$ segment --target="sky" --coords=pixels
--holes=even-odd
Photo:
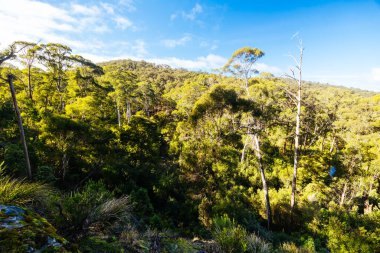
[[[295,63],[289,55],[299,56],[298,46],[301,39],[304,47],[303,76],[306,80],[376,91],[380,91],[380,0],[344,0],[295,0],[291,1],[281,0],[231,0],[227,1],[205,0],[106,0],[102,1],[84,0],[0,0],[0,48],[4,48],[15,40],[22,40],[45,43],[54,42],[70,46],[75,54],[79,54],[95,62],[126,58],[141,60],[193,70],[208,71],[222,67],[235,50],[245,46],[261,48],[266,55],[257,61],[256,68],[262,72],[270,72],[278,76],[288,74]]]

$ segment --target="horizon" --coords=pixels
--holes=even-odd
[[[297,56],[298,38],[302,39],[305,48],[303,72],[305,81],[380,92],[380,53],[376,46],[380,43],[380,34],[376,33],[380,20],[380,1],[328,1],[324,0],[312,1],[281,1],[273,0],[264,2],[258,1],[186,1],[166,3],[155,0],[143,1],[139,0],[87,1],[82,0],[61,2],[54,0],[39,1],[21,0],[8,1],[0,0],[0,26],[2,31],[0,35],[1,49],[14,41],[19,40],[47,43],[51,42],[64,44],[70,46],[75,54],[79,54],[97,63],[107,61],[121,59],[143,60],[149,62],[168,65],[174,68],[184,68],[189,70],[209,72],[213,69],[222,67],[236,49],[246,46],[259,48],[266,53],[255,65],[260,72],[271,72],[277,77],[289,72],[289,68],[295,64],[289,55]]]

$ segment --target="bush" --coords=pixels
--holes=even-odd
[[[293,242],[286,242],[284,243],[283,243],[277,252],[280,253],[310,253],[315,252],[309,250],[297,247]]]
[[[247,237],[248,248],[248,252],[257,253],[268,253],[272,252],[272,246],[271,244],[266,242],[262,239],[254,234],[252,234]]]
[[[71,237],[72,235],[74,240],[78,239],[87,234],[96,234],[100,232],[104,234],[110,233],[113,228],[123,226],[130,213],[131,205],[128,197],[124,196],[118,198],[114,198],[112,193],[106,189],[102,182],[97,182],[91,181],[80,191],[74,192],[67,195],[62,198],[60,210],[62,216],[58,216],[58,220],[62,228],[66,230]]]
[[[48,198],[48,196],[52,194],[52,190],[47,186],[40,183],[34,183],[23,180],[12,178],[4,173],[4,163],[0,163],[0,203],[4,204],[25,206],[34,202],[45,202]]]
[[[213,219],[213,229],[212,234],[217,243],[221,246],[222,250],[228,253],[237,253],[246,252],[248,248],[247,236],[248,236],[247,232],[244,228],[237,224],[227,216],[225,216]]]
[[[37,170],[37,172],[34,178],[39,181],[48,183],[53,184],[55,183],[57,179],[54,175],[54,170],[52,167],[48,166],[39,166]]]

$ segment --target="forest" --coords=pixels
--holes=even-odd
[[[72,52],[71,47],[53,43],[44,44],[16,41],[0,53],[0,252],[132,252],[239,253],[290,252],[380,252],[380,93],[329,85],[302,80],[302,47],[293,71],[288,75],[278,77],[266,72],[258,73],[254,66],[265,54],[260,49],[248,47],[237,49],[223,68],[213,73],[189,71],[141,61],[117,60],[96,64]]]

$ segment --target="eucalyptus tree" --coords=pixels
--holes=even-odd
[[[247,137],[242,152],[241,159],[241,163],[243,163],[245,158],[246,149],[250,146],[253,148],[257,161],[261,177],[265,199],[267,222],[267,226],[269,229],[272,219],[269,194],[262,156],[263,152],[261,148],[261,144],[260,140],[261,136],[264,132],[265,120],[250,115],[244,122],[244,126],[246,130]],[[254,68],[254,65],[258,59],[264,56],[264,52],[258,48],[244,47],[235,51],[223,68],[224,71],[232,73],[237,78],[243,80],[243,83],[248,99],[252,99],[249,90],[249,80],[253,74],[257,74],[258,70]]]
[[[33,92],[32,75],[32,71],[33,65],[38,58],[40,52],[38,52],[42,49],[40,45],[35,43],[25,42],[23,43],[27,46],[24,51],[20,56],[22,63],[26,66],[27,70],[28,86],[28,94],[29,98],[33,101]]]
[[[249,97],[249,79],[255,74],[259,73],[259,71],[253,67],[258,59],[264,56],[264,52],[258,48],[244,47],[235,51],[226,64],[224,65],[223,70],[232,74],[236,77],[242,79],[244,82],[246,92]]]
[[[11,74],[8,74],[6,81],[7,81],[9,85],[14,107],[16,114],[18,122],[20,133],[21,141],[23,145],[23,149],[26,163],[27,174],[29,179],[33,178],[32,177],[32,171],[30,162],[28,149],[26,141],[24,129],[21,116],[16,97],[16,94],[13,83],[13,78],[14,80],[15,76]],[[6,49],[2,51],[0,51],[0,65],[6,61],[9,60],[16,58],[18,53],[26,47],[22,42],[14,42]]]
[[[295,128],[294,147],[294,158],[293,167],[292,184],[291,199],[290,206],[292,213],[296,204],[296,196],[297,172],[299,165],[299,152],[300,142],[299,144],[300,139],[301,119],[301,115],[302,93],[302,86],[303,82],[302,77],[302,71],[303,57],[304,49],[301,39],[299,42],[299,57],[297,60],[293,55],[292,57],[295,62],[295,69],[291,69],[291,75],[286,75],[293,80],[297,82],[297,94],[290,94],[295,100],[297,110],[296,113],[296,124]]]
[[[108,78],[110,83],[111,83],[114,91],[109,94],[114,98],[116,104],[116,108],[119,128],[122,124],[122,111],[124,112],[125,118],[129,124],[132,114],[132,109],[137,96],[137,80],[136,75],[129,71],[125,70],[114,70],[116,71],[111,71],[106,74]]]
[[[243,112],[249,113],[256,106],[252,106],[252,101],[241,98],[235,90],[224,85],[214,85],[196,101],[191,113],[188,121],[181,122],[177,127],[176,135],[171,143],[172,149],[179,153],[180,177],[184,179],[183,184],[188,185],[188,189],[187,193],[198,206],[199,218],[205,226],[209,226],[211,218],[216,215],[221,215],[221,211],[234,215],[243,211],[249,213],[249,207],[244,204],[248,202],[246,198],[248,189],[241,184],[242,176],[237,169],[239,162],[239,153],[241,134],[234,125]]]
[[[47,69],[49,73],[51,79],[51,83],[54,83],[58,94],[59,99],[59,103],[57,107],[58,111],[63,111],[65,107],[64,94],[67,84],[67,80],[66,71],[72,66],[72,61],[70,57],[72,51],[70,47],[61,44],[53,43],[49,43],[45,45],[41,45],[42,49],[38,57],[40,63],[44,65]]]

